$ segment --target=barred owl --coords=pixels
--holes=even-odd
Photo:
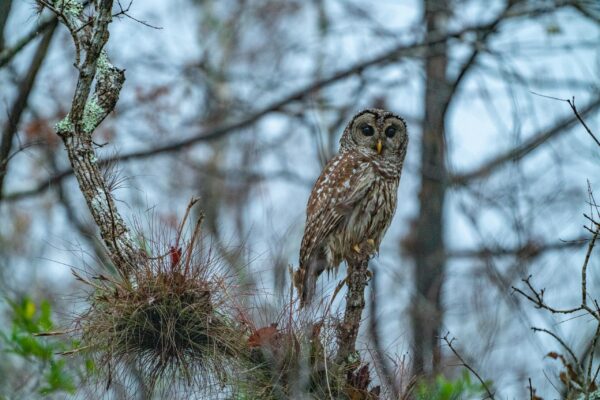
[[[313,187],[307,206],[306,224],[300,251],[299,268],[294,274],[294,283],[299,293],[301,307],[309,303],[315,292],[317,278],[324,271],[337,270],[340,263],[357,255],[369,256],[377,252],[381,241],[390,224],[396,208],[398,187],[403,163],[406,154],[408,142],[407,128],[404,120],[391,112],[378,109],[366,109],[355,115],[345,129],[341,138],[339,153],[328,162]]]

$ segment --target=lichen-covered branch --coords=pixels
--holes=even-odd
[[[57,134],[63,139],[71,165],[92,216],[99,228],[103,240],[108,249],[109,255],[117,270],[125,275],[136,263],[141,253],[131,238],[129,230],[116,208],[114,199],[107,186],[97,161],[92,136],[94,130],[114,108],[125,80],[124,71],[113,66],[103,50],[109,36],[108,26],[112,19],[112,0],[101,0],[96,7],[96,13],[91,28],[91,37],[88,42],[81,39],[81,43],[86,43],[84,60],[81,65],[77,65],[79,76],[70,112],[65,118],[56,125]],[[94,93],[90,96],[94,76],[96,80]]]

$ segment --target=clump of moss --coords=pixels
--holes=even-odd
[[[142,374],[144,383],[153,391],[161,383],[182,382],[187,385],[198,384],[200,388],[211,387],[215,381],[224,383],[247,351],[245,329],[236,321],[234,307],[230,302],[231,298],[229,280],[220,270],[218,262],[213,259],[210,251],[199,243],[201,219],[197,223],[190,240],[180,245],[181,231],[185,222],[185,217],[173,246],[167,246],[162,254],[146,257],[139,266],[125,277],[116,277],[100,275],[87,278],[76,274],[77,278],[90,286],[89,309],[77,319],[82,348],[89,349],[96,359],[97,366],[107,374],[109,386],[115,372],[121,370],[123,366],[134,366]]]

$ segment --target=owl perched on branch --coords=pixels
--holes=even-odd
[[[317,279],[324,270],[336,270],[343,260],[349,260],[356,256],[369,256],[377,252],[381,241],[390,224],[396,208],[399,181],[408,143],[407,127],[404,120],[391,112],[378,109],[367,109],[356,114],[347,126],[341,138],[339,153],[328,162],[314,185],[308,202],[306,224],[300,251],[299,268],[294,274],[294,284],[299,292],[301,307],[309,303],[314,295]]]

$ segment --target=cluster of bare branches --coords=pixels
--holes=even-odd
[[[552,337],[566,351],[566,355],[553,351],[548,353],[548,357],[560,361],[564,368],[559,377],[564,386],[562,397],[568,399],[591,399],[598,395],[599,383],[600,363],[594,358],[600,336],[600,306],[597,299],[590,296],[588,289],[588,267],[600,233],[600,209],[595,199],[589,181],[588,183],[588,202],[590,209],[590,214],[583,214],[590,226],[584,226],[591,236],[587,239],[588,244],[581,270],[580,289],[581,301],[579,305],[569,308],[562,308],[550,304],[544,299],[545,292],[544,288],[539,289],[534,286],[531,275],[521,281],[525,284],[525,289],[518,288],[513,286],[513,290],[533,304],[537,309],[544,310],[552,314],[569,316],[573,318],[582,318],[591,317],[596,323],[596,327],[583,355],[578,357],[572,346],[558,334],[546,328],[532,327],[532,331],[544,333]],[[561,99],[550,97],[554,99],[567,102],[579,122],[596,144],[600,147],[600,142],[578,112],[574,99]],[[530,382],[530,389],[533,397],[533,390]]]

